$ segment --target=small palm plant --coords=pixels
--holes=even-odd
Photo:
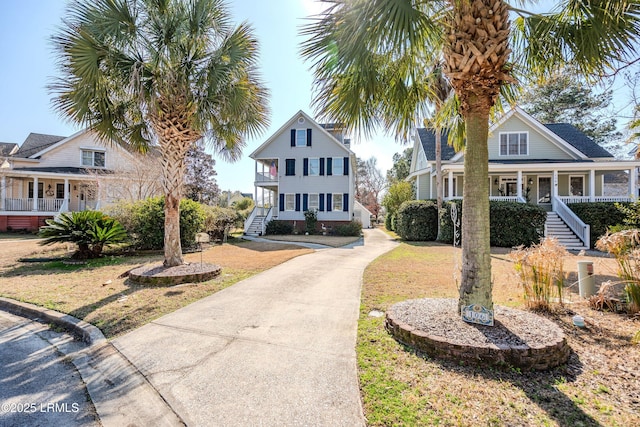
[[[74,243],[79,247],[72,257],[78,259],[96,258],[100,256],[105,245],[115,244],[125,241],[127,237],[126,231],[118,221],[98,211],[83,211],[81,212],[62,213],[58,218],[45,221],[47,225],[40,228],[38,235],[45,239],[39,244],[48,245],[59,243]]]
[[[629,229],[612,233],[608,233],[601,237],[596,243],[596,249],[608,252],[614,256],[618,265],[618,276],[625,284],[625,291],[629,304],[629,310],[632,314],[640,312],[640,229]]]

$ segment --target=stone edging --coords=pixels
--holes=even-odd
[[[476,346],[470,346],[449,342],[441,337],[432,336],[425,332],[398,320],[393,315],[392,310],[388,310],[386,314],[385,327],[394,338],[401,343],[417,349],[434,358],[465,362],[471,365],[486,366],[486,365],[515,367],[525,370],[534,370],[538,371],[550,369],[565,363],[570,355],[570,348],[564,335],[558,340],[540,348],[532,348],[528,346],[503,346],[499,347],[494,344],[484,344]]]

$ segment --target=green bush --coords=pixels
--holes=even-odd
[[[438,214],[436,204],[431,201],[417,200],[404,202],[400,207],[397,214],[396,232],[402,239],[412,241],[432,241],[437,239],[437,228]]]
[[[290,222],[279,220],[272,220],[268,222],[265,231],[265,235],[288,235],[293,233],[293,226]]]
[[[335,235],[342,236],[360,236],[362,231],[362,225],[358,220],[353,220],[347,224],[340,224],[334,227],[333,232]]]
[[[394,231],[395,217],[396,216],[390,213],[387,213],[385,216],[385,222],[384,220],[385,228],[390,231]]]
[[[61,213],[56,219],[48,219],[44,222],[48,225],[40,228],[38,235],[45,239],[39,244],[44,245],[64,242],[75,243],[79,249],[73,254],[73,258],[80,259],[96,258],[100,256],[104,246],[125,241],[127,237],[126,231],[118,221],[98,211],[83,211],[77,212]]]
[[[225,230],[230,229],[236,226],[241,215],[239,212],[232,208],[225,208],[214,206],[203,206],[204,212],[204,231],[208,233],[213,240],[223,240],[225,232]]]
[[[131,237],[134,247],[145,250],[158,250],[164,248],[164,197],[155,197],[132,203],[126,203],[118,204],[110,209],[111,214],[121,222]],[[180,229],[181,245],[183,249],[195,246],[195,234],[203,230],[205,215],[202,205],[197,202],[187,199],[183,199],[180,204]]]
[[[528,246],[539,243],[544,234],[544,226],[546,219],[546,213],[543,208],[534,205],[512,202],[490,201],[490,245],[500,247]],[[451,202],[443,204],[443,212],[441,218],[441,240],[452,244],[453,238],[453,224],[451,218]],[[458,205],[458,220],[461,224],[462,210],[462,201],[455,201]]]
[[[317,216],[317,212],[314,208],[310,210],[304,212],[305,222],[305,229],[306,233],[311,234],[315,234],[317,230],[317,224],[318,220]]]
[[[598,202],[594,203],[573,203],[567,205],[582,221],[590,226],[590,241],[592,249],[600,237],[604,236],[609,228],[613,226],[624,224],[626,217],[625,212],[615,205],[629,207],[630,203]]]

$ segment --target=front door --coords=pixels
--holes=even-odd
[[[551,204],[551,177],[539,177],[538,182],[538,204]]]

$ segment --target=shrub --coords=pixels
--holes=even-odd
[[[555,238],[544,238],[541,243],[528,248],[521,246],[512,251],[509,256],[513,261],[521,283],[524,289],[525,303],[528,308],[538,310],[549,310],[551,299],[555,294],[562,305],[562,293],[565,277],[563,269],[564,257],[570,254]]]
[[[437,228],[438,214],[436,204],[431,201],[408,201],[403,203],[400,207],[397,214],[396,232],[402,239],[412,241],[420,241],[435,240],[437,237]]]
[[[317,212],[314,208],[310,210],[304,212],[305,220],[305,229],[306,233],[313,234],[317,233],[316,232],[317,224],[318,220],[317,216]]]
[[[83,211],[79,212],[62,213],[57,219],[49,219],[45,221],[47,225],[40,228],[38,235],[46,239],[39,243],[45,245],[63,242],[77,243],[78,250],[73,254],[73,258],[80,259],[96,258],[100,256],[104,246],[125,241],[127,237],[126,231],[118,221],[98,211]]]
[[[394,228],[395,222],[395,215],[390,213],[385,214],[385,220],[384,225],[385,223],[385,228],[390,231],[395,231],[395,226]]]
[[[573,203],[567,205],[582,221],[590,226],[590,236],[591,248],[595,247],[595,242],[602,236],[604,236],[610,227],[623,224],[627,215],[618,207],[628,207],[629,203],[597,202],[595,203]]]
[[[527,246],[538,243],[544,234],[544,226],[546,218],[546,212],[540,207],[523,203],[496,201],[490,201],[490,241],[492,246],[504,247]],[[453,239],[453,224],[451,218],[451,203],[457,203],[459,227],[461,223],[462,201],[444,203],[440,221],[441,232],[440,239],[445,242],[452,243]],[[465,231],[459,229],[462,233]]]
[[[204,212],[204,231],[208,233],[213,240],[224,240],[225,230],[231,229],[237,224],[240,214],[235,209],[229,208],[225,208],[214,206],[203,206]]]
[[[293,233],[293,225],[287,221],[277,220],[271,220],[267,225],[265,230],[265,234],[270,235],[288,235]]]
[[[362,231],[362,225],[358,220],[353,220],[347,224],[340,224],[334,227],[334,234],[341,236],[360,236]]]
[[[151,249],[156,250],[164,248],[164,197],[154,197],[132,203],[118,204],[110,209],[113,215],[123,223],[132,239],[134,246],[138,249]],[[189,199],[183,199],[180,204],[180,233],[182,249],[195,246],[195,234],[202,231],[205,217],[202,205]]]

